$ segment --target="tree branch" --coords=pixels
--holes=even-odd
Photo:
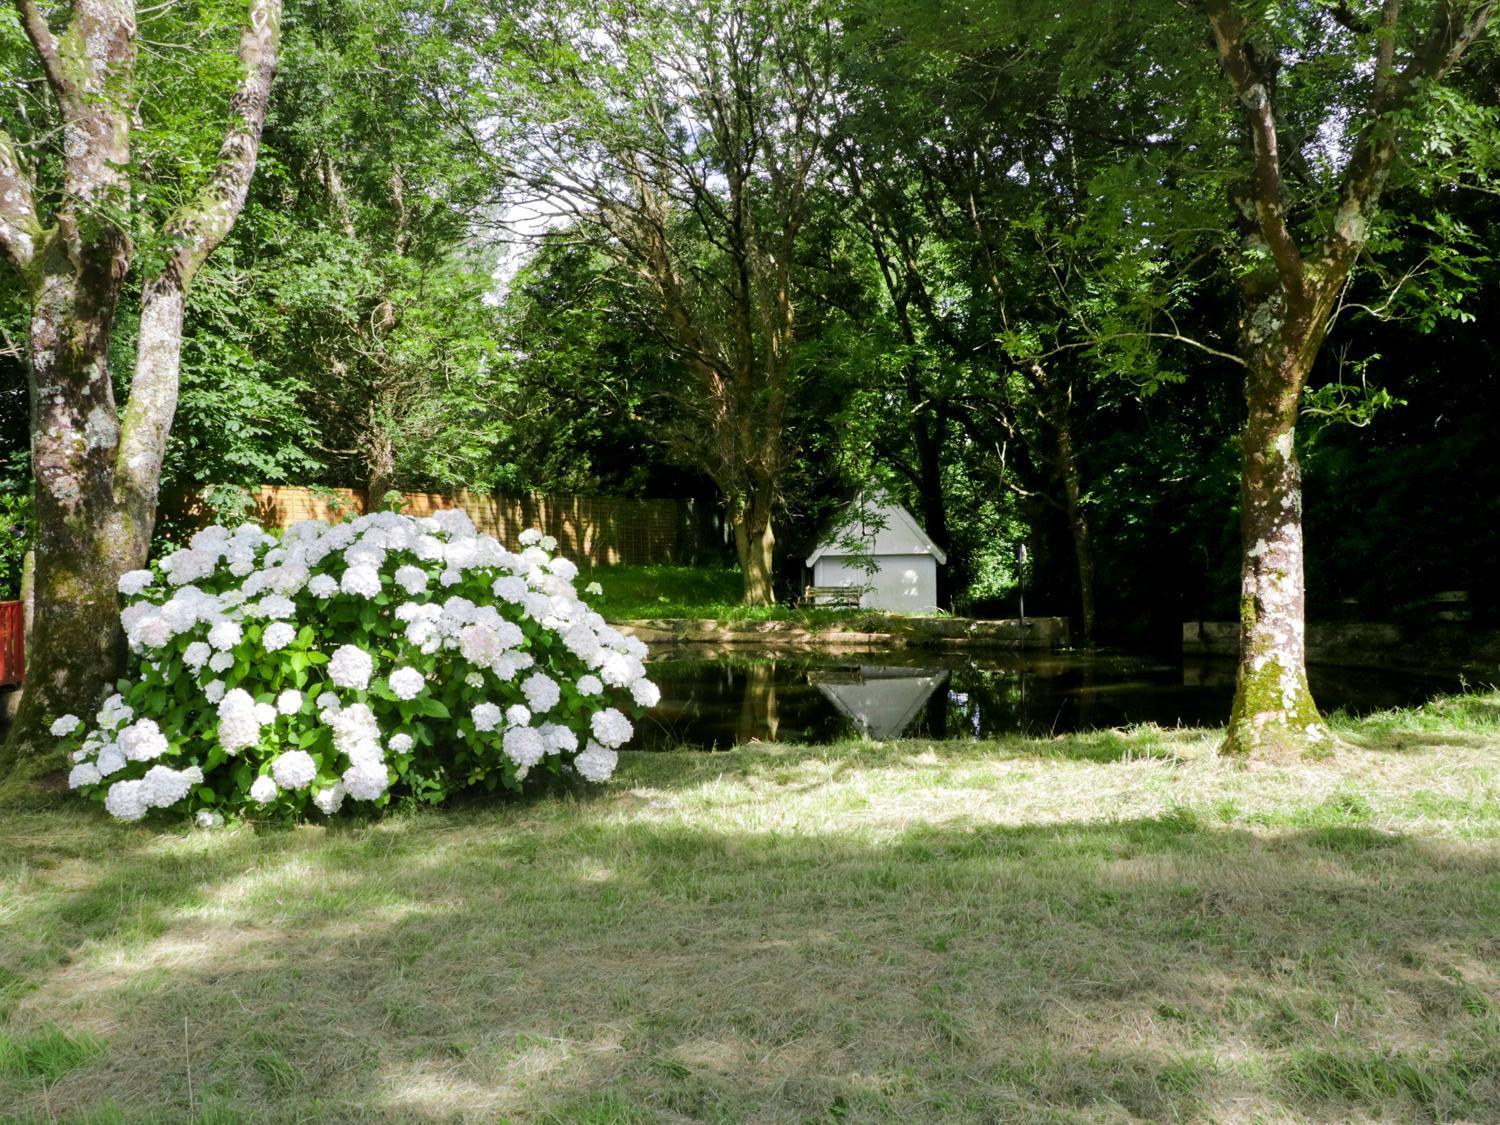
[[[34,0],[15,0],[15,4],[26,34],[43,67],[44,73],[57,101],[66,111],[72,107],[75,99],[76,86],[64,76],[55,38],[45,18],[37,8]]]
[[[41,230],[35,207],[32,183],[22,163],[13,140],[4,130],[0,130],[0,248],[18,270],[24,272],[34,257]]]
[[[163,273],[174,273],[183,286],[230,232],[243,207],[257,162],[258,148],[267,110],[271,85],[277,68],[277,47],[282,10],[282,0],[250,0],[247,24],[242,29],[237,55],[243,74],[230,103],[231,123],[220,146],[215,173],[196,195],[169,219],[163,233],[174,246]]]
[[[245,200],[258,157],[258,149],[277,61],[277,49],[282,8],[281,0],[249,0],[248,18],[237,47],[242,79],[231,100],[231,120],[219,150],[217,168],[208,183],[166,223],[165,234],[172,248],[163,269],[143,285],[135,372],[123,420],[116,464],[116,495],[143,504],[143,510],[153,512],[166,442],[178,401],[183,317],[187,287],[196,271],[232,229]]]
[[[1325,272],[1327,284],[1337,289],[1365,242],[1373,215],[1399,150],[1399,126],[1392,118],[1414,104],[1423,84],[1442,78],[1462,57],[1487,26],[1497,0],[1472,4],[1459,0],[1439,0],[1428,35],[1406,66],[1397,74],[1390,73],[1391,49],[1384,41],[1378,49],[1377,76],[1385,69],[1371,108],[1372,117],[1360,135],[1343,175],[1333,229],[1320,247],[1319,256],[1332,267]],[[1396,0],[1389,0],[1384,14],[1388,21],[1396,17]],[[1388,32],[1393,41],[1394,26]]]
[[[1270,85],[1248,51],[1246,22],[1233,9],[1229,0],[1206,0],[1205,5],[1223,69],[1242,104],[1254,154],[1252,194],[1256,225],[1275,262],[1283,288],[1290,294],[1300,294],[1303,286],[1303,257],[1286,220],[1282,199],[1282,181],[1274,107]]]

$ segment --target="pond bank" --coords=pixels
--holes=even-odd
[[[1500,631],[1454,622],[1435,621],[1415,623],[1309,623],[1305,631],[1308,663],[1424,673],[1436,668],[1449,669],[1491,684],[1500,676]],[[1191,621],[1183,624],[1182,652],[1185,657],[1236,656],[1238,647],[1239,623],[1230,622]]]
[[[1068,619],[1060,617],[988,620],[947,617],[908,617],[865,613],[851,616],[847,622],[815,625],[795,620],[740,621],[716,619],[661,618],[616,622],[616,628],[651,645],[675,644],[748,645],[789,649],[890,648],[960,649],[975,648],[1053,650],[1069,647]]]

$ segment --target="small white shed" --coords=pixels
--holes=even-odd
[[[946,564],[946,555],[926,534],[908,510],[887,496],[863,496],[854,503],[806,560],[815,588],[841,587],[861,589],[860,607],[901,612],[931,612],[937,609],[937,567]]]

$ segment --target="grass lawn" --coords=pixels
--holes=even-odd
[[[1329,762],[1247,770],[1214,759],[1212,734],[1146,729],[1035,741],[758,746],[726,754],[627,754],[618,779],[598,793],[394,816],[364,827],[205,831],[112,824],[82,805],[0,811],[0,1119],[109,1121],[423,1119],[543,1122],[891,1122],[1500,1119],[1500,697],[1489,694],[1343,725],[1346,748]]]
[[[752,607],[741,604],[743,585],[740,570],[727,568],[655,565],[602,567],[581,572],[576,582],[580,589],[588,583],[598,581],[604,595],[586,595],[590,606],[612,621],[664,618],[716,619],[730,621],[794,620],[813,627],[837,623],[849,624],[863,620],[873,622],[886,620],[886,615],[855,610],[817,609],[798,610],[782,604],[766,607]]]

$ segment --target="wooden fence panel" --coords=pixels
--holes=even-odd
[[[453,494],[404,492],[405,513],[421,517],[441,508],[459,508],[467,513],[481,532],[492,535],[511,550],[518,550],[520,532],[533,527],[557,539],[560,554],[591,566],[626,564],[691,563],[723,551],[723,537],[705,506],[690,500],[528,495],[506,496],[461,491]],[[364,493],[348,489],[311,489],[293,486],[262,486],[256,497],[256,517],[265,526],[283,527],[302,519],[330,520],[366,510]]]

